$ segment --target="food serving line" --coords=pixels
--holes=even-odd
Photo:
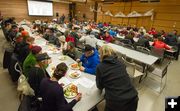
[[[47,69],[46,69],[50,77],[51,77],[55,66],[62,62],[66,63],[68,67],[68,70],[66,75],[64,76],[66,77],[61,78],[59,81],[60,84],[63,83],[65,87],[72,83],[78,87],[78,92],[81,93],[82,93],[82,98],[73,108],[74,111],[87,111],[94,107],[97,104],[103,100],[104,96],[105,95],[101,94],[99,90],[97,89],[95,81],[95,76],[90,74],[79,71],[78,68],[72,68],[71,65],[75,63],[76,65],[76,61],[67,56],[63,56],[62,51],[53,45],[47,44],[47,41],[44,39],[34,34],[32,34],[31,28],[25,25],[22,25],[23,28],[28,31],[31,36],[35,38],[35,44],[41,46],[43,52],[47,52],[50,57],[51,57],[52,61],[51,65],[50,63],[49,65]],[[79,76],[77,77],[71,77],[71,74],[74,73],[74,72],[79,74]],[[67,100],[69,103],[73,98]]]

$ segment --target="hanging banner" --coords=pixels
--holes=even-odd
[[[119,12],[113,17],[126,17],[126,15],[120,11],[121,12]]]
[[[103,14],[102,7],[100,6],[97,10],[97,12],[95,9],[95,13],[96,12],[100,14]]]
[[[133,11],[126,16],[128,17],[139,17],[143,16],[143,15],[135,11]]]
[[[150,10],[145,13],[144,12],[144,16],[152,16],[154,13],[154,9],[152,9]]]
[[[108,11],[104,13],[106,15],[113,16],[113,15],[108,9]]]
[[[96,11],[95,10],[94,6],[90,6],[90,11],[92,12]]]
[[[154,19],[154,9],[152,9],[150,10],[145,13],[144,12],[144,16],[151,16],[151,21],[155,20]]]

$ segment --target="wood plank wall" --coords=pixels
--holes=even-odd
[[[86,2],[88,3],[76,3],[76,7],[75,12],[77,16],[78,20],[83,20],[83,14],[87,15],[86,16],[86,20],[94,20],[94,12],[91,12],[90,10],[90,6],[93,5],[94,7],[95,3],[96,2],[90,1]]]
[[[126,15],[132,11],[136,11],[140,13],[144,13],[148,11],[149,10],[154,9],[155,13],[154,21],[151,21],[151,17],[147,17],[131,18],[116,18],[99,14],[98,13],[97,20],[97,21],[106,22],[110,22],[113,24],[124,24],[129,25],[127,24],[133,25],[137,25],[138,27],[143,26],[150,30],[151,27],[155,27],[158,30],[172,31],[174,29],[178,30],[180,33],[180,0],[160,0],[160,2],[156,3],[142,3],[138,1],[130,2],[122,2],[111,4],[105,4],[99,3],[99,6],[102,6],[102,10],[105,11],[109,10],[114,14],[115,14],[120,11],[126,14]]]
[[[45,17],[29,16],[28,13],[27,0],[0,0],[0,10],[3,16],[6,17],[15,17],[17,21],[22,21],[20,20],[26,19],[32,21],[37,19],[44,20],[42,19],[47,19],[51,20],[52,18],[56,18],[56,13],[58,12],[60,16],[64,13],[67,19],[67,16],[69,12],[69,4],[61,3],[56,3],[58,2],[53,3],[54,16],[52,17]]]

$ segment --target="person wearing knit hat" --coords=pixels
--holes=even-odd
[[[23,63],[26,58],[31,51],[31,50],[33,46],[32,44],[34,43],[34,38],[32,37],[28,37],[25,42],[23,39],[22,41],[18,41],[18,43],[16,40],[15,48],[14,49],[14,53],[16,53],[19,61],[21,63]]]
[[[68,42],[67,45],[67,49],[65,51],[63,48],[63,55],[67,55],[73,59],[76,60],[77,58],[77,51],[75,47],[73,42]]]
[[[31,87],[34,91],[35,92],[35,96],[38,97],[40,96],[40,88],[39,90],[40,86],[41,80],[46,77],[46,71],[45,71],[47,67],[51,62],[51,58],[49,57],[47,53],[41,53],[43,54],[38,54],[34,57],[36,57],[36,61],[37,61],[35,65],[31,67],[28,73],[28,82]]]
[[[37,54],[41,52],[42,50],[43,49],[39,46],[33,46],[31,49],[32,54],[36,55]]]
[[[28,73],[31,67],[32,68],[37,62],[36,57],[34,57],[38,54],[41,54],[42,52],[42,48],[39,46],[33,46],[31,49],[31,51],[26,58],[23,63],[23,72],[26,77],[28,77]]]

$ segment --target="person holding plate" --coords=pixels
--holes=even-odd
[[[55,70],[51,78],[45,78],[41,81],[40,88],[40,93],[42,97],[42,104],[41,111],[72,111],[73,106],[79,101],[81,100],[81,95],[79,92],[77,95],[70,103],[67,102],[64,96],[63,86],[58,83],[59,79],[61,79],[66,73],[68,69],[67,65],[65,63],[61,63],[57,65]]]

